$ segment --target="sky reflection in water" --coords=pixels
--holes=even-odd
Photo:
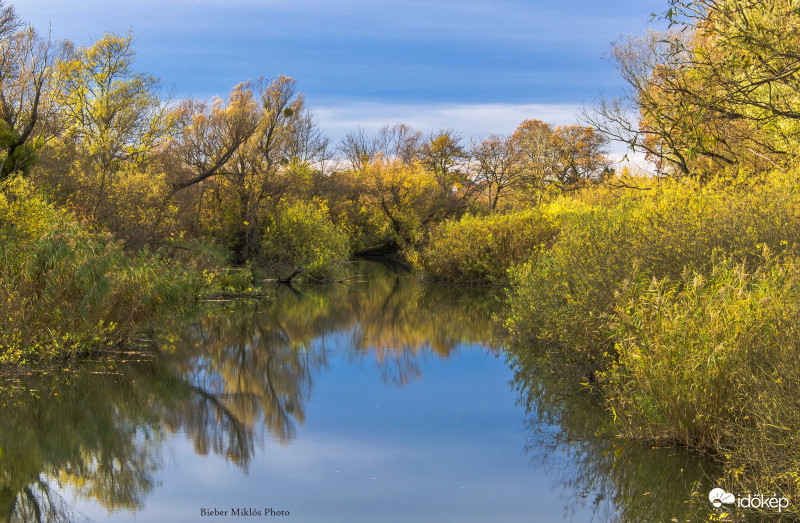
[[[226,511],[230,519],[232,509],[289,511],[291,521],[578,521],[662,517],[687,516],[685,501],[702,472],[696,458],[669,449],[655,450],[596,436],[607,420],[585,395],[566,391],[528,360],[508,356],[491,341],[494,333],[491,317],[500,302],[488,291],[422,284],[405,271],[365,263],[357,268],[362,277],[351,285],[318,286],[295,293],[279,288],[273,300],[217,308],[165,327],[156,338],[162,355],[151,361],[84,365],[81,371],[40,377],[5,390],[0,441],[0,516],[14,520],[36,519],[37,510],[44,520],[198,521],[202,508]]]

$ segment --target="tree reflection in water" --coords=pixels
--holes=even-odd
[[[603,408],[601,399],[551,369],[530,347],[507,349],[508,361],[515,373],[514,384],[519,393],[519,401],[528,412],[526,450],[537,467],[542,467],[553,473],[564,500],[565,520],[590,505],[596,521],[644,522],[707,521],[714,511],[706,496],[723,470],[710,458],[667,444],[660,445],[615,437],[613,418]]]
[[[170,434],[180,432],[192,440],[196,453],[221,455],[246,471],[256,449],[267,436],[281,443],[290,442],[304,417],[304,407],[311,393],[313,375],[326,367],[329,352],[343,353],[353,361],[373,361],[387,382],[403,385],[420,374],[420,361],[431,356],[447,358],[459,343],[489,343],[492,337],[491,317],[498,302],[480,291],[441,286],[425,286],[404,270],[389,270],[376,264],[360,264],[358,280],[349,285],[325,285],[304,290],[301,297],[287,288],[276,288],[274,298],[256,303],[239,303],[198,314],[192,321],[178,320],[160,329],[156,341],[159,351],[156,357],[122,356],[110,361],[82,363],[71,368],[30,376],[20,381],[5,380],[0,393],[0,518],[9,521],[72,521],[81,519],[55,490],[70,487],[83,497],[96,500],[110,512],[120,510],[137,511],[156,484],[155,474],[163,465],[163,447]]]
[[[94,499],[109,511],[138,511],[157,482],[166,443],[178,432],[191,440],[198,455],[221,455],[246,472],[253,456],[267,438],[284,444],[292,440],[303,419],[315,376],[324,371],[333,356],[355,363],[373,365],[387,384],[403,385],[420,376],[423,360],[449,357],[459,344],[478,344],[494,351],[492,318],[500,302],[484,290],[422,284],[409,272],[364,263],[356,268],[361,276],[347,285],[322,285],[295,291],[279,286],[268,301],[237,303],[199,312],[192,320],[178,319],[158,330],[156,356],[124,355],[110,361],[86,362],[68,369],[0,382],[0,518],[7,521],[74,521],[82,519],[58,493],[70,488],[86,499]],[[588,504],[599,521],[677,521],[708,519],[711,504],[685,501],[703,498],[718,470],[697,456],[671,448],[655,450],[643,444],[610,437],[609,418],[595,398],[562,382],[527,348],[507,351],[520,401],[528,409],[528,451],[536,464],[555,471],[564,499],[566,518]]]

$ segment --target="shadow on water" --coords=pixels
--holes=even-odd
[[[399,387],[420,378],[423,361],[449,358],[460,346],[477,345],[498,352],[492,319],[501,302],[487,290],[423,284],[405,269],[363,262],[356,266],[359,276],[342,284],[300,288],[300,295],[285,287],[276,287],[270,300],[242,302],[197,312],[193,318],[176,319],[160,327],[155,335],[156,355],[128,353],[108,361],[87,362],[0,383],[0,515],[2,521],[75,521],[83,519],[58,493],[68,489],[110,511],[139,511],[158,484],[158,473],[164,466],[170,439],[178,435],[191,441],[196,455],[220,455],[244,471],[266,440],[287,444],[304,421],[315,377],[327,371],[332,356],[376,368],[387,385]],[[701,458],[673,449],[654,449],[642,444],[609,437],[609,418],[586,392],[572,389],[516,351],[508,355],[520,401],[527,410],[527,450],[536,468],[550,470],[563,497],[566,517],[590,505],[597,521],[663,521],[708,518],[695,504],[685,503],[692,491],[703,491],[705,478],[718,472]]]

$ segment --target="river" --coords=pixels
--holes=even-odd
[[[714,465],[689,452],[622,440],[609,435],[609,417],[589,394],[557,380],[554,374],[506,350],[492,318],[502,306],[497,291],[424,283],[403,268],[364,262],[353,267],[356,277],[343,283],[300,288],[276,287],[268,300],[205,305],[188,318],[174,318],[153,330],[143,347],[114,358],[68,364],[29,376],[4,379],[0,396],[0,519],[14,521],[211,521],[280,519],[299,522],[408,521],[705,521],[714,510],[703,498],[713,485]]]

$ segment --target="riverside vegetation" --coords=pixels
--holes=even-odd
[[[729,491],[775,493],[793,500],[789,512],[800,506],[800,402],[798,398],[800,216],[800,13],[791,0],[671,0],[664,8],[672,30],[624,39],[613,46],[610,58],[629,87],[618,100],[599,99],[586,113],[586,125],[554,126],[530,118],[508,136],[495,135],[468,144],[452,129],[426,134],[399,123],[372,135],[359,128],[335,146],[322,134],[291,77],[237,84],[224,100],[165,100],[158,79],[134,70],[133,36],[108,34],[88,46],[45,40],[19,20],[11,6],[3,7],[0,23],[1,81],[0,166],[0,363],[7,367],[57,360],[126,342],[139,327],[165,311],[186,310],[202,295],[258,295],[263,281],[296,275],[312,280],[341,279],[352,256],[389,255],[404,257],[433,279],[508,286],[507,311],[502,315],[513,346],[508,356],[519,366],[543,368],[597,391],[619,436],[668,441],[708,451],[726,463],[720,486]],[[609,138],[623,141],[650,160],[656,173],[615,172],[605,150]]]

